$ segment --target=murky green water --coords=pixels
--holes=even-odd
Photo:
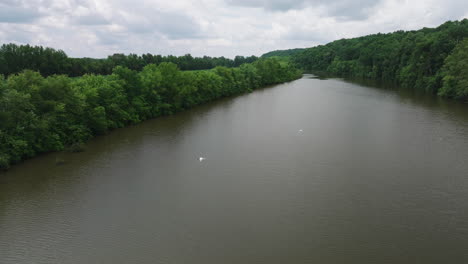
[[[27,263],[171,263],[218,264],[283,263],[360,264],[391,263],[468,263],[468,105],[363,86],[335,79],[319,80],[307,75],[301,80],[203,106],[169,117],[154,120],[135,126],[118,130],[92,141],[83,153],[54,153],[27,161],[0,175],[0,263],[10,264]],[[55,166],[56,160],[65,160],[65,165]],[[199,156],[207,157],[202,163]]]

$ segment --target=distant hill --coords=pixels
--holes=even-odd
[[[342,76],[365,78],[392,82],[404,87],[418,91],[423,91],[447,97],[468,100],[468,18],[461,21],[449,21],[436,28],[425,28],[414,31],[398,31],[386,34],[377,34],[356,38],[338,40],[327,44],[298,51],[284,51],[275,54],[289,54],[294,53],[290,59],[296,65],[305,70],[314,71],[323,71]]]
[[[277,50],[266,53],[261,56],[262,58],[277,57],[285,57],[292,56],[301,52],[305,50],[304,48],[298,48],[294,49],[282,50]]]

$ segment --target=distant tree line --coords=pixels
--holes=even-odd
[[[231,67],[237,67],[245,63],[251,63],[259,59],[254,56],[247,57],[241,56],[237,56],[233,59],[222,57],[193,57],[189,54],[179,57],[170,55],[166,56],[147,54],[140,55],[132,54],[127,55],[121,54],[114,54],[103,59],[87,58],[70,58],[63,51],[39,46],[9,44],[5,44],[0,47],[0,74],[7,76],[20,72],[26,69],[40,72],[44,76],[49,76],[55,74],[64,74],[73,77],[81,76],[85,74],[94,74],[109,75],[116,66],[122,66],[134,70],[141,71],[146,65],[153,64],[159,65],[164,62],[170,62],[175,64],[182,70],[202,70],[211,69],[218,66]]]
[[[426,28],[415,31],[399,31],[387,34],[377,34],[357,38],[337,40],[326,45],[314,47],[292,55],[293,61],[301,68],[308,71],[325,71],[341,76],[367,78],[394,82],[400,86],[458,99],[468,100],[468,19],[460,21],[449,21],[436,28]]]
[[[266,53],[261,56],[261,58],[280,57],[292,56],[302,52],[306,49],[303,48],[294,48],[296,49],[281,50],[277,50],[269,52]]]
[[[109,130],[140,122],[147,119],[170,114],[219,98],[249,92],[260,87],[293,80],[302,76],[299,70],[273,59],[261,59],[252,63],[244,64],[234,68],[219,66],[211,70],[199,71],[181,71],[175,62],[163,62],[159,64],[147,64],[140,72],[125,66],[116,66],[110,75],[87,74],[81,77],[73,78],[63,75],[52,75],[44,78],[38,71],[26,70],[18,74],[11,75],[7,78],[0,76],[0,167],[5,168],[12,164],[41,153],[62,150],[66,148],[75,149],[92,136],[105,133]]]

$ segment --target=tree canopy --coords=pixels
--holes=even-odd
[[[443,80],[443,87],[439,91],[439,95],[456,98],[468,98],[468,38],[458,44],[450,55],[446,58],[444,66],[442,70]]]
[[[297,48],[295,49],[281,50],[277,50],[266,53],[261,56],[262,58],[279,57],[285,57],[295,55],[304,51],[306,49],[301,48]]]
[[[81,144],[93,136],[105,133],[109,130],[140,122],[147,119],[170,114],[222,97],[245,93],[260,87],[292,80],[301,77],[300,72],[291,66],[283,64],[274,59],[262,59],[233,68],[219,66],[211,70],[199,71],[181,71],[177,65],[171,62],[162,62],[158,64],[146,64],[140,72],[122,65],[115,67],[110,75],[87,74],[81,77],[73,78],[62,75],[53,75],[44,77],[36,71],[25,70],[18,74],[13,74],[6,78],[0,75],[0,168],[6,168],[11,164],[44,152],[61,150]]]
[[[325,71],[341,76],[367,78],[395,82],[401,86],[449,97],[463,99],[468,99],[466,89],[466,61],[467,45],[465,40],[468,36],[468,18],[461,21],[449,21],[436,28],[425,28],[415,31],[399,31],[387,34],[377,34],[356,38],[338,40],[325,45],[314,47],[292,55],[295,64],[307,71]]]
[[[140,55],[132,54],[127,55],[123,54],[114,54],[103,59],[87,58],[70,58],[63,51],[39,46],[9,44],[5,44],[0,47],[0,73],[6,76],[17,73],[27,69],[40,72],[44,76],[49,76],[55,74],[65,74],[72,77],[81,76],[85,74],[96,74],[109,75],[116,66],[123,66],[132,70],[141,71],[147,64],[154,64],[158,65],[164,62],[170,62],[175,64],[182,70],[200,70],[211,69],[218,66],[233,67],[237,67],[245,63],[251,63],[259,59],[254,56],[247,57],[241,56],[237,56],[233,59],[222,57],[193,57],[189,54],[179,57],[170,55],[166,56],[147,54]]]

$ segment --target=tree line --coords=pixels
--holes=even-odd
[[[244,64],[234,68],[219,66],[211,70],[197,71],[181,71],[176,63],[166,62],[145,65],[140,72],[124,66],[116,66],[109,75],[87,74],[81,77],[74,78],[63,75],[52,75],[44,78],[38,71],[26,70],[18,74],[13,74],[6,78],[0,75],[0,168],[6,168],[12,164],[41,153],[79,147],[83,143],[95,135],[103,134],[112,129],[118,128],[162,115],[167,115],[219,98],[249,92],[257,88],[293,80],[301,76],[301,72],[291,66],[272,59],[260,59],[252,63]]]
[[[292,59],[298,67],[308,71],[323,71],[341,76],[365,78],[394,82],[400,86],[452,98],[468,100],[468,18],[461,21],[449,21],[436,28],[425,28],[415,31],[399,31],[387,34],[377,34],[351,39],[342,39],[328,44],[310,48],[292,55]]]
[[[261,58],[280,57],[284,57],[291,56],[298,54],[304,51],[306,49],[302,48],[294,48],[296,49],[281,50],[277,50],[269,52],[266,53],[261,56]]]
[[[85,74],[94,74],[109,75],[116,66],[122,66],[134,70],[141,71],[146,65],[153,64],[159,65],[164,62],[170,62],[175,64],[182,70],[204,70],[214,68],[218,66],[231,67],[237,67],[245,63],[251,63],[259,59],[255,56],[246,57],[242,56],[237,56],[233,59],[222,57],[193,57],[189,54],[182,56],[165,56],[149,54],[138,55],[134,54],[114,54],[103,59],[89,58],[69,58],[64,51],[40,46],[5,44],[0,47],[0,74],[7,76],[20,72],[26,69],[40,72],[44,76],[49,76],[55,74],[64,74],[73,77],[81,76]]]

